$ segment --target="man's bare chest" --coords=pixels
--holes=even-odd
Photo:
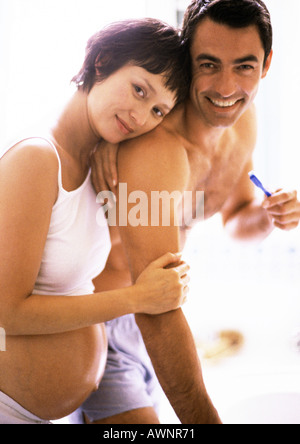
[[[185,224],[191,226],[199,221],[200,218],[204,219],[208,219],[221,210],[226,201],[232,193],[240,178],[249,159],[250,153],[246,147],[224,147],[224,150],[219,150],[213,157],[209,157],[197,152],[189,155],[190,171],[190,177],[187,189],[187,194],[188,198],[183,199],[183,203],[180,210],[184,215],[184,221],[192,220],[189,224]]]

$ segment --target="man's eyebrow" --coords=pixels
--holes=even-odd
[[[221,59],[218,58],[212,55],[205,53],[201,53],[203,54],[199,54],[196,58],[196,61],[199,62],[206,60],[216,63],[220,64],[222,63]],[[255,55],[249,54],[249,55],[234,60],[233,63],[234,64],[240,64],[248,62],[253,62],[258,63],[259,61],[257,57]]]
[[[247,56],[234,60],[234,64],[242,64],[248,62],[253,62],[257,63],[259,62],[258,58],[254,55],[247,55]]]
[[[221,61],[220,59],[213,56],[209,54],[203,53],[201,54],[200,54],[196,57],[196,61],[199,62],[206,60],[208,60],[215,63],[221,63]]]

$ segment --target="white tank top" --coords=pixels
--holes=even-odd
[[[38,276],[34,287],[33,294],[46,295],[78,296],[92,294],[94,290],[92,280],[102,272],[105,266],[111,247],[109,231],[104,214],[99,204],[96,203],[96,195],[91,182],[91,170],[88,174],[83,184],[74,191],[68,192],[62,187],[62,174],[60,158],[54,144],[49,140],[42,137],[37,137],[48,142],[53,148],[57,156],[59,165],[58,180],[59,191],[57,200],[53,207],[49,229]],[[8,150],[13,148],[15,144],[0,154],[0,159]]]

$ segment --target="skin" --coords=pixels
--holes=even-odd
[[[121,140],[133,138],[150,131],[158,125],[174,106],[174,94],[170,91],[166,89],[164,85],[163,76],[150,74],[141,67],[127,65],[102,82],[95,84],[88,97],[87,105],[88,107],[88,116],[92,129],[98,140],[103,139],[109,142],[115,143]],[[122,82],[120,82],[120,76],[122,76]]]
[[[296,191],[289,192],[279,191],[262,203],[255,201],[254,188],[248,177],[248,172],[253,169],[252,159],[256,141],[256,116],[253,102],[261,80],[266,76],[271,63],[272,52],[264,65],[264,50],[256,27],[233,29],[206,19],[198,25],[191,49],[193,68],[193,78],[189,99],[170,114],[159,128],[147,135],[120,147],[118,158],[119,182],[128,184],[128,192],[138,189],[145,192],[149,199],[152,190],[205,192],[205,219],[221,212],[226,228],[234,238],[245,241],[261,241],[273,231],[274,225],[287,231],[299,225],[300,207]],[[209,398],[204,385],[201,368],[191,332],[180,309],[174,312],[152,317],[137,314],[136,319],[159,380],[175,411],[182,423],[220,423],[220,419]],[[114,253],[120,258],[125,248],[133,282],[144,266],[165,251],[176,251],[184,246],[190,227],[129,227],[120,227],[119,252],[115,243]],[[183,206],[180,199],[175,202],[170,215],[181,215]],[[141,411],[135,413],[137,422],[143,416],[144,423],[150,423],[153,419]],[[124,424],[128,418],[127,413],[122,417],[114,417],[104,420],[111,424],[116,420]],[[196,210],[185,206],[185,211]],[[131,423],[136,423],[131,414]]]
[[[0,324],[6,331],[6,353],[0,353],[0,390],[15,400],[26,409],[42,419],[58,419],[71,413],[97,388],[103,374],[106,361],[107,345],[104,322],[124,314],[144,312],[155,314],[178,308],[185,300],[188,288],[188,266],[183,262],[173,269],[165,269],[166,265],[180,263],[180,255],[167,254],[142,271],[136,285],[118,290],[97,292],[84,296],[65,297],[32,294],[46,241],[53,207],[58,197],[58,161],[55,153],[48,143],[40,139],[29,139],[14,146],[0,159],[0,280],[1,284],[0,305]],[[104,133],[114,142],[129,139],[152,129],[161,123],[163,116],[175,103],[173,94],[164,87],[163,76],[155,76],[138,67],[127,65],[110,78],[95,86],[88,95],[79,89],[62,111],[50,134],[61,159],[63,188],[68,191],[76,190],[85,180],[89,166],[88,162],[92,152]],[[133,129],[129,131],[118,119],[122,120]],[[162,302],[161,293],[170,295]],[[111,95],[104,95],[105,84]],[[114,99],[109,102],[109,97],[119,97]]]

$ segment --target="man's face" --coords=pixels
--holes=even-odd
[[[191,47],[192,66],[193,74],[190,96],[194,106],[201,117],[209,126],[226,128],[233,125],[245,111],[253,101],[257,93],[260,79],[266,76],[271,62],[272,53],[263,67],[265,54],[257,27],[253,26],[237,29],[219,24],[207,18],[198,25]]]

